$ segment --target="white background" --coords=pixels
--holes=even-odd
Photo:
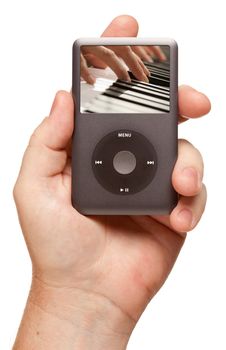
[[[34,128],[49,111],[55,92],[59,89],[71,89],[71,45],[76,38],[84,36],[98,36],[112,19],[118,14],[129,14],[135,16],[140,24],[140,36],[159,37],[174,37],[179,45],[179,82],[189,84],[206,93],[212,100],[212,111],[207,117],[180,125],[180,137],[187,138],[202,151],[205,162],[205,182],[208,188],[208,205],[204,216],[199,226],[190,234],[174,269],[164,287],[149,305],[132,335],[128,349],[182,350],[213,349],[221,350],[226,349],[225,329],[226,325],[226,254],[226,231],[224,226],[225,214],[225,148],[226,144],[225,137],[226,100],[225,91],[226,70],[225,29],[225,18],[224,1],[178,0],[144,1],[140,0],[70,1],[25,0],[15,1],[5,0],[0,3],[0,128],[0,299],[0,350],[11,349],[25,303],[30,284],[31,268],[29,257],[21,233],[12,197],[12,189],[19,167],[22,155],[30,134]]]

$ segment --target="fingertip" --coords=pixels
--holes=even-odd
[[[211,105],[210,101],[206,95],[198,91],[191,87],[186,85],[182,85],[179,89],[179,109],[180,115],[185,117],[192,118],[197,118],[202,116],[208,113],[211,109]]]
[[[143,79],[142,80],[147,83],[149,83],[149,80],[147,75],[144,74],[142,75]]]
[[[202,175],[198,170],[193,167],[188,166],[183,169],[175,169],[172,176],[172,181],[174,188],[176,192],[184,196],[190,197],[196,195],[201,191],[202,187]]]
[[[131,82],[131,79],[129,74],[128,71],[124,71],[123,70],[121,79],[127,82]]]
[[[129,36],[134,37],[132,36],[137,36],[139,27],[137,20],[132,16],[128,15],[120,15],[116,17],[115,17],[109,25],[105,30],[101,36],[107,37],[116,36]]]
[[[57,110],[58,106],[62,105],[63,104],[67,103],[71,104],[71,101],[72,97],[70,93],[66,91],[62,90],[59,90],[55,95],[51,108],[49,115],[50,116]]]
[[[207,193],[206,188],[204,184],[202,184],[202,189],[198,195],[192,197],[180,196],[180,198],[177,205],[172,212],[169,219],[171,225],[174,230],[180,233],[187,232],[193,230],[198,224],[200,220],[205,209],[207,198]]]
[[[191,210],[185,207],[184,208],[180,208],[180,210],[177,206],[173,211],[170,216],[170,223],[173,229],[178,232],[181,233],[185,234],[193,228],[193,214]]]
[[[94,85],[96,81],[95,77],[93,77],[90,73],[87,77],[87,83],[93,85]]]
[[[58,90],[56,94],[56,100],[57,98],[60,102],[61,101],[65,99],[69,99],[71,98],[71,94],[67,91],[63,90]]]
[[[59,90],[56,94],[51,108],[50,115],[48,116],[52,117],[55,115],[62,115],[61,111],[62,112],[66,111],[73,112],[74,105],[73,104],[73,99],[71,93],[68,92],[63,90]]]

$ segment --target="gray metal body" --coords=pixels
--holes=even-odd
[[[80,213],[88,215],[153,215],[166,214],[170,213],[177,203],[177,193],[173,190],[171,179],[172,173],[177,157],[177,150],[178,142],[177,138],[178,104],[177,100],[178,92],[178,78],[177,45],[175,41],[171,39],[131,38],[85,38],[76,40],[73,46],[73,80],[72,91],[75,104],[75,128],[73,136],[72,151],[72,204]],[[106,115],[99,113],[84,114],[80,112],[80,45],[166,45],[170,47],[170,112],[161,114],[110,114]],[[121,130],[119,129],[133,130],[138,132],[146,137],[152,144],[156,151],[158,159],[158,164],[155,176],[148,186],[141,191],[137,193],[126,195],[115,194],[108,191],[99,184],[94,175],[91,162],[92,154],[97,143],[107,134],[115,130]]]

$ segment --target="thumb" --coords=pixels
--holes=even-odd
[[[21,169],[20,173],[29,177],[47,177],[56,175],[62,172],[66,164],[67,156],[66,148],[72,136],[74,124],[73,107],[73,100],[71,94],[65,91],[61,91],[56,94],[50,113],[50,116],[45,118],[40,125],[36,128],[31,137],[23,158]]]
[[[139,27],[137,20],[133,17],[129,15],[120,15],[113,19],[112,21],[101,35],[103,37],[136,37],[138,33]]]

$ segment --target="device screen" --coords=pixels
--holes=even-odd
[[[80,113],[129,113],[168,113],[170,110],[170,50],[169,46],[163,45],[160,46],[146,45],[137,46],[133,45],[114,45],[110,46],[82,45],[80,53]]]

